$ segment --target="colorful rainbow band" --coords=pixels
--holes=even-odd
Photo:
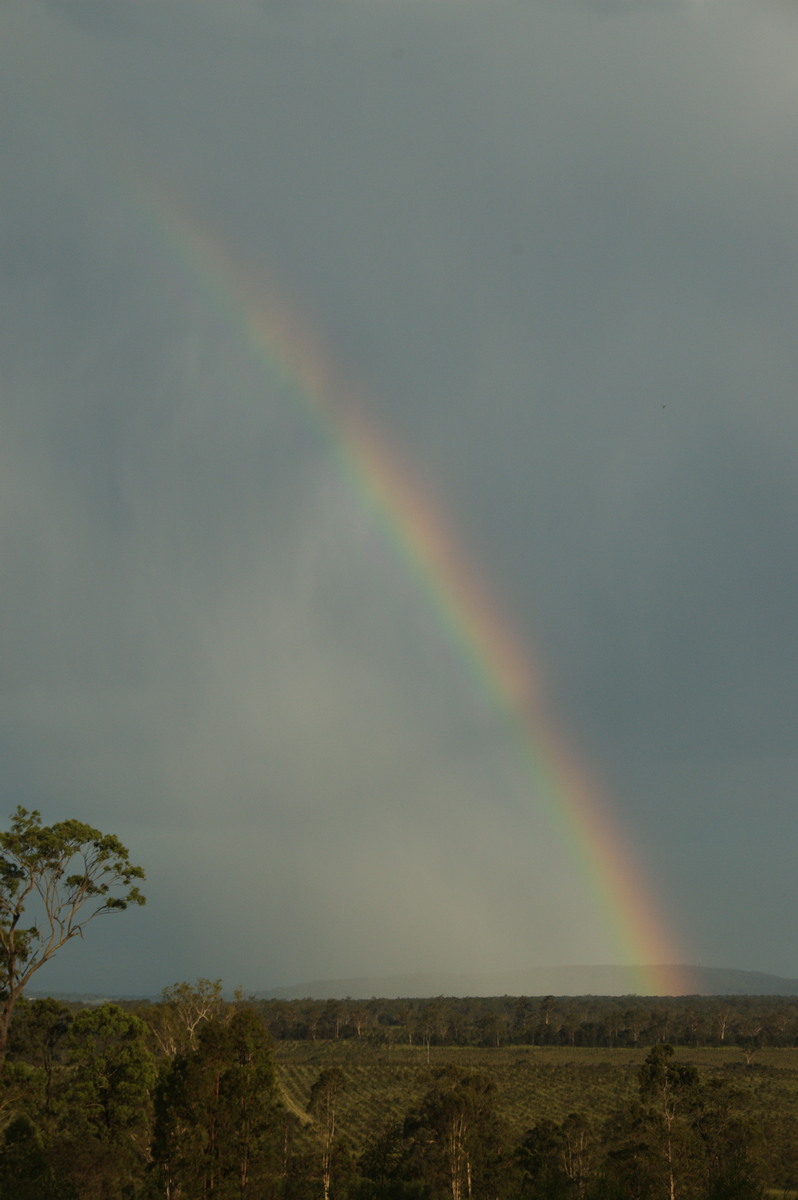
[[[486,581],[466,555],[432,499],[394,447],[366,415],[367,407],[343,378],[313,328],[243,268],[183,205],[148,183],[144,199],[172,248],[178,246],[192,273],[203,277],[216,297],[221,298],[237,326],[243,326],[254,353],[268,373],[292,393],[316,427],[323,431],[358,501],[382,522],[408,569],[419,578],[440,623],[486,694],[504,717],[535,804],[544,809],[548,820],[606,916],[623,965],[640,967],[636,990],[642,994],[679,994],[686,990],[677,962],[674,942],[603,802],[543,706],[539,675],[525,646],[505,618]]]

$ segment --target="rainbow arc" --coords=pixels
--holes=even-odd
[[[503,714],[510,740],[528,782],[531,803],[543,808],[553,829],[605,916],[623,964],[640,966],[639,992],[672,995],[685,991],[675,942],[630,852],[609,814],[609,808],[544,704],[534,658],[504,615],[485,577],[462,549],[461,542],[403,457],[370,416],[368,406],[350,385],[311,324],[251,273],[185,207],[159,189],[147,188],[146,201],[172,248],[178,247],[193,274],[201,276],[244,334],[267,375],[290,392],[315,426],[323,431],[358,502],[379,519],[404,563],[420,580],[442,626],[493,705]]]

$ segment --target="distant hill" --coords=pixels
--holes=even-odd
[[[463,974],[423,973],[317,981],[260,992],[261,998],[298,999],[388,998],[407,997],[420,998],[437,996],[566,995],[589,995],[604,996],[641,994],[639,985],[640,969],[620,966],[571,966],[567,967],[538,968],[487,974]],[[764,973],[697,966],[678,967],[679,976],[686,981],[682,995],[798,995],[798,979],[788,979]]]
[[[151,998],[139,995],[121,994],[113,995],[94,993],[85,993],[35,990],[25,991],[25,996],[28,1000],[45,999],[54,999],[66,1005],[72,1004],[90,1007],[97,1007],[107,1004],[130,1003],[149,1003]]]

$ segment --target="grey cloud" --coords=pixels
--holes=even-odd
[[[158,207],[158,187],[177,197],[215,239],[306,317],[410,473],[424,479],[545,673],[552,715],[599,778],[685,948],[705,961],[795,974],[788,934],[757,888],[768,861],[781,913],[795,886],[782,851],[789,832],[795,714],[795,312],[796,308],[794,20],[778,6],[473,4],[228,5],[70,3],[5,11],[1,72],[10,182],[0,242],[4,378],[0,494],[5,616],[0,631],[5,799],[114,828],[150,870],[151,907],[136,915],[102,931],[51,978],[154,990],[180,976],[211,975],[252,988],[313,977],[425,968],[445,955],[457,970],[608,959],[618,944],[596,914],[550,806],[526,778],[488,684],[446,623],[453,616],[352,483],[319,419],[253,347],[235,303]],[[767,820],[747,806],[754,784],[771,805]],[[751,852],[732,898],[727,864]],[[759,925],[770,911],[773,939],[763,943]]]

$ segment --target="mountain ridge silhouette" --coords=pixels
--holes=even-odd
[[[657,995],[661,993],[640,990],[640,980],[647,972],[637,966],[586,966],[538,967],[491,973],[411,972],[393,975],[364,976],[313,981],[256,992],[258,998],[293,999],[399,998],[426,998],[436,996],[563,995]],[[678,995],[798,995],[798,980],[762,972],[725,968],[686,965],[666,968],[672,975],[686,981]]]

